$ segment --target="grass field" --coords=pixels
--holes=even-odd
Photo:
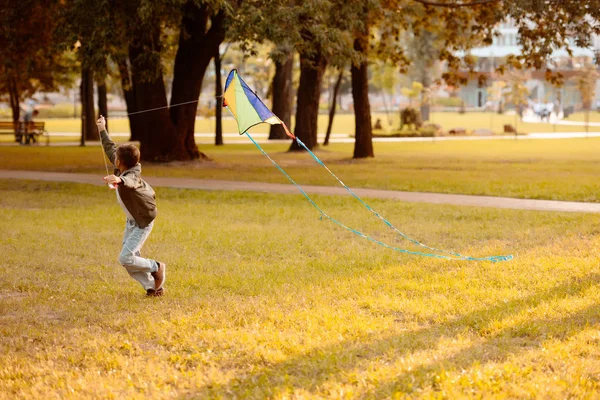
[[[395,143],[375,143],[375,158],[366,160],[351,160],[353,144],[333,144],[315,152],[349,187],[357,187],[413,191],[500,196],[524,198],[600,202],[600,193],[598,189],[600,138],[565,140],[519,140]],[[201,145],[200,149],[213,159],[209,162],[201,162],[161,164],[143,163],[144,175],[151,176],[190,177],[197,178],[288,183],[284,176],[251,144],[219,146]],[[18,169],[106,174],[100,145],[84,147],[0,147],[0,169]],[[336,185],[336,181],[307,154],[291,154],[287,152],[288,143],[263,145],[265,149],[299,184]]]
[[[384,249],[318,219],[318,215],[301,196],[157,189],[159,214],[154,231],[144,249],[144,255],[168,262],[167,296],[150,300],[117,262],[124,220],[113,193],[100,186],[0,180],[0,249],[4,274],[0,275],[0,399],[31,398],[377,398],[596,398],[600,388],[600,259],[600,226],[596,216],[369,201],[373,207],[408,234],[430,245],[473,255],[514,254],[515,260],[503,263],[445,261],[400,254]],[[317,200],[332,216],[390,243],[395,239],[383,224],[347,199],[316,196]]]

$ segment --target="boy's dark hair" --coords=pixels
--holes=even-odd
[[[139,162],[140,158],[140,151],[135,145],[131,144],[122,144],[117,149],[117,156],[123,166],[129,169],[135,166]]]

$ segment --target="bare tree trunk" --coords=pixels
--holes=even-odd
[[[222,96],[223,94],[221,76],[221,57],[219,47],[217,47],[217,51],[214,57],[215,77],[215,120],[216,124],[215,129],[215,145],[223,145],[222,116]]]
[[[203,79],[206,70],[211,60],[216,53],[225,36],[225,16],[223,10],[211,18],[211,9],[207,5],[197,6],[194,1],[188,1],[184,6],[184,12],[181,24],[181,32],[175,62],[171,102],[171,106],[196,100],[199,98]],[[179,105],[170,109],[171,118],[176,128],[177,136],[176,145],[170,152],[173,158],[180,160],[188,160],[200,158],[201,154],[195,142],[194,131],[196,112],[198,106],[197,101],[189,104]],[[210,29],[206,30],[210,20]]]
[[[292,103],[293,99],[292,86],[293,62],[293,52],[290,52],[285,61],[275,61],[276,70],[272,83],[272,95],[273,93],[272,109],[273,113],[289,127],[291,125]],[[280,139],[289,139],[282,125],[271,125],[268,140]]]
[[[325,59],[319,51],[309,56],[300,54],[300,79],[297,98],[296,120],[294,134],[312,151],[317,145],[317,127],[320,95],[322,79],[327,63]],[[300,151],[304,149],[298,145],[296,141],[293,141],[289,151]]]
[[[10,105],[12,113],[12,118],[14,123],[18,123],[20,116],[20,95],[19,90],[14,78],[10,78],[7,86],[9,90]]]
[[[368,35],[363,35],[354,39],[354,50],[365,55],[365,61],[362,61],[357,67],[353,64],[351,68],[352,82],[352,91],[354,103],[355,119],[355,144],[353,158],[359,158],[374,157],[372,138],[372,129],[370,109],[368,94],[368,72],[366,58],[366,53],[368,49]]]
[[[108,131],[108,119],[107,96],[107,90],[104,78],[101,82],[97,84],[98,102],[98,117],[103,115],[106,119],[106,126]]]
[[[138,111],[136,102],[136,98],[132,81],[130,68],[128,64],[128,60],[126,56],[116,58],[121,80],[121,85],[126,105],[130,128],[130,141],[140,141],[141,129],[139,126],[141,115],[135,113]]]
[[[144,117],[136,118],[136,123],[131,125],[132,129],[136,129],[135,137],[140,141],[141,159],[147,161],[169,161],[174,159],[172,150],[175,146],[175,128],[170,118],[166,96],[166,90],[162,76],[162,69],[157,59],[146,56],[149,49],[160,50],[160,26],[152,27],[150,31],[140,26],[136,28],[129,46],[129,57],[131,61],[131,67],[132,87],[135,98],[136,109],[140,111],[153,110],[139,115]],[[157,71],[150,77],[148,71]]]
[[[88,67],[82,67],[81,92],[82,114],[82,134],[83,138],[81,144],[84,145],[86,140],[99,140],[99,134],[98,134],[95,122],[94,97],[93,88],[94,90],[93,72]]]
[[[20,119],[20,96],[19,89],[14,78],[9,78],[7,86],[9,93],[10,104],[12,113],[13,125],[14,133],[16,142],[21,142],[22,138],[20,130],[21,130],[19,119]]]
[[[325,139],[323,145],[326,146],[329,144],[329,140],[332,128],[333,120],[336,112],[337,102],[339,91],[343,77],[344,71],[343,67],[340,71],[334,87],[334,91],[332,96],[332,100],[331,107],[329,113],[329,117],[327,129]]]

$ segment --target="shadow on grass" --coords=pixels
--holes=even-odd
[[[504,328],[485,337],[486,329],[493,330],[493,323],[531,308],[576,296],[600,282],[600,274],[594,274],[572,279],[542,292],[523,298],[514,299],[492,307],[478,310],[444,323],[415,330],[391,334],[375,340],[343,341],[329,347],[318,348],[279,363],[271,363],[257,371],[231,380],[223,384],[210,385],[183,396],[216,397],[273,396],[297,390],[307,391],[317,395],[320,386],[330,380],[347,380],[346,375],[358,366],[387,359],[395,359],[413,352],[434,349],[441,337],[450,338],[469,331],[478,333],[483,340],[444,359],[439,359],[396,376],[392,380],[384,382],[368,393],[360,394],[365,397],[386,398],[396,391],[410,393],[424,383],[431,383],[430,374],[443,370],[445,366],[452,369],[466,369],[475,362],[502,361],[513,355],[537,346],[548,337],[534,328],[547,324],[552,324],[553,337],[565,339],[574,335],[590,324],[596,323],[600,318],[600,309],[594,306],[560,319],[544,319],[529,321],[525,324]],[[561,325],[568,323],[571,327],[561,330]],[[497,351],[485,352],[489,348]],[[594,320],[586,318],[591,314]]]

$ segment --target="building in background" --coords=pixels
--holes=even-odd
[[[570,78],[577,75],[577,70],[581,68],[585,62],[595,62],[600,69],[600,36],[596,36],[592,39],[594,48],[583,48],[575,46],[574,41],[570,43],[572,52],[571,57],[564,48],[553,52],[551,57],[558,66],[552,68],[562,73],[565,79],[563,87],[558,88],[546,81],[544,71],[528,71],[526,85],[529,91],[529,97],[532,104],[551,103],[558,105],[564,109],[573,109],[578,108],[581,102],[579,94]],[[518,43],[519,39],[517,26],[510,20],[501,24],[498,29],[499,35],[494,37],[492,45],[471,49],[468,53],[477,58],[476,73],[486,79],[473,78],[459,91],[459,95],[464,102],[465,106],[481,109],[492,106],[488,100],[488,89],[492,84],[494,80],[506,80],[503,76],[495,73],[495,69],[504,62],[505,58],[510,55],[520,55],[521,47]],[[597,81],[595,105],[600,101],[600,82]]]

